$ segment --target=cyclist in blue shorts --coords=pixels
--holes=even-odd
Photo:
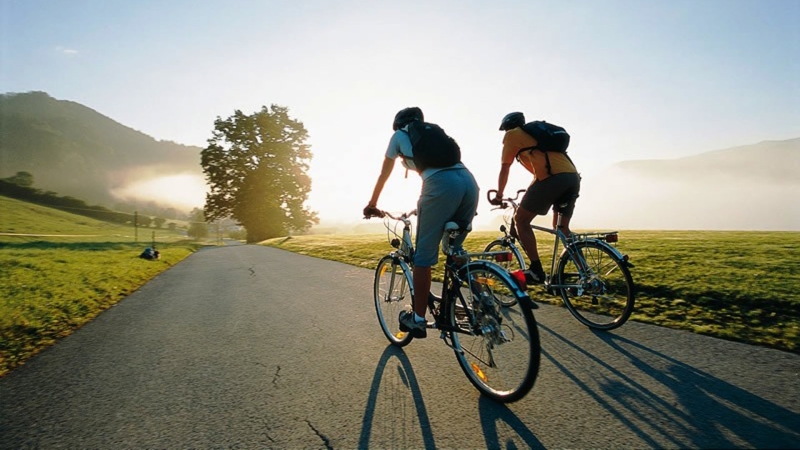
[[[460,152],[457,162],[445,167],[429,167],[420,169],[416,167],[409,129],[409,125],[416,121],[424,122],[424,115],[419,107],[410,107],[399,111],[394,118],[393,127],[394,131],[386,151],[380,174],[374,188],[372,196],[363,212],[365,217],[381,216],[377,204],[384,186],[394,168],[397,157],[401,157],[404,168],[419,172],[422,179],[422,186],[417,205],[417,220],[413,274],[414,293],[413,310],[401,312],[400,317],[401,330],[410,332],[414,338],[423,338],[427,336],[425,315],[431,287],[431,267],[438,262],[439,247],[445,224],[452,221],[458,223],[460,227],[465,228],[470,225],[476,213],[479,196],[479,188],[472,174],[460,161]],[[455,244],[457,248],[461,246],[468,233],[461,234]]]

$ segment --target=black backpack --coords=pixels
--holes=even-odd
[[[538,145],[528,149],[538,149],[544,151],[549,151],[566,153],[570,140],[570,136],[563,127],[543,121],[535,121],[524,124],[521,128],[527,133],[537,140]]]
[[[461,162],[461,155],[460,148],[454,139],[447,135],[442,128],[435,124],[415,120],[409,123],[407,132],[412,145],[413,161],[415,166],[420,173],[427,168],[439,168],[448,167]]]
[[[567,150],[570,140],[570,136],[563,127],[543,121],[535,121],[524,124],[521,129],[536,139],[538,145],[531,147],[527,147],[519,150],[516,157],[519,161],[519,155],[523,152],[528,151],[539,150],[544,152],[546,159],[548,173],[552,175],[549,159],[546,152],[556,152],[563,153],[571,160],[567,154]]]

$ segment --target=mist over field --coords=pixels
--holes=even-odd
[[[583,174],[582,187],[572,224],[575,229],[703,230],[800,231],[800,138],[780,141],[771,141],[703,153],[688,157],[665,160],[624,161],[598,171]],[[382,224],[352,221],[348,223],[324,222],[314,231],[352,233],[386,231]],[[479,213],[473,224],[475,230],[497,230],[502,220],[502,212],[491,211],[483,196]],[[552,221],[549,217],[537,217],[536,223],[546,227]],[[483,192],[491,188],[481,185]]]
[[[683,230],[727,230],[800,231],[800,210],[797,206],[797,200],[800,195],[800,185],[739,179],[723,175],[704,177],[693,179],[664,179],[649,177],[645,174],[616,166],[599,175],[586,181],[573,224],[577,227],[603,228]]]
[[[797,202],[800,197],[800,138],[780,141],[767,141],[756,144],[708,152],[693,156],[669,160],[628,161],[619,163],[603,172],[585,180],[577,222],[601,226],[613,225],[629,229],[652,229],[755,230],[800,231],[800,209]]]
[[[672,159],[623,161],[606,168],[577,164],[583,175],[582,189],[573,220],[574,229],[753,230],[800,231],[800,139],[767,141]],[[33,173],[36,188],[70,196],[112,208],[153,203],[187,212],[204,204],[206,187],[199,161],[200,148],[153,139],[76,102],[57,100],[42,92],[0,95],[0,178],[10,177],[20,170]],[[382,222],[361,220],[360,213],[368,193],[349,192],[343,196],[330,199],[347,220],[321,216],[321,224],[312,228],[311,233],[385,233]],[[477,167],[472,169],[481,187],[481,204],[473,225],[476,230],[498,230],[504,212],[493,211],[485,196],[496,176],[495,168]],[[406,184],[396,192],[402,195],[412,209],[419,189],[414,173],[405,179],[400,169],[390,179]],[[509,193],[515,187],[524,188],[531,178],[521,167],[513,167],[515,179],[509,182]],[[312,191],[324,181],[351,189],[352,181],[337,174],[337,180],[314,180]],[[551,217],[538,217],[536,223],[545,226],[550,225]],[[575,150],[573,157],[579,160],[582,155]]]

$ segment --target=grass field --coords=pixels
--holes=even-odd
[[[0,196],[0,315],[0,376],[89,321],[163,271],[195,251],[202,243],[188,241],[177,233],[164,230],[140,229],[135,243],[133,228],[119,226]],[[800,347],[800,258],[796,250],[800,245],[800,233],[722,232],[622,231],[619,246],[621,251],[630,255],[635,267],[632,272],[638,289],[637,306],[632,319],[709,335],[799,353]],[[372,269],[380,256],[390,250],[386,235],[313,235],[269,240],[263,244],[295,252]],[[473,232],[466,242],[469,249],[477,251],[498,234],[494,232]],[[137,257],[154,238],[161,253],[162,260],[148,261]],[[530,291],[535,300],[560,304],[560,300]],[[548,254],[550,243],[540,242],[542,255]]]
[[[632,320],[691,331],[716,337],[800,353],[800,252],[800,233],[794,232],[661,231],[621,231],[618,249],[629,256],[635,266],[632,271],[637,291],[637,301]],[[311,235],[269,240],[262,244],[312,256],[338,261],[365,268],[373,268],[380,256],[391,250],[386,235]],[[473,232],[464,244],[470,251],[480,251],[500,232]],[[547,268],[552,252],[552,240],[547,236],[539,236],[539,251]],[[530,295],[538,301],[561,305],[561,299],[546,295],[542,290],[531,290]],[[434,271],[434,278],[441,281],[441,263]]]
[[[0,196],[0,234],[0,293],[0,376],[95,317],[158,274],[192,253],[200,245],[183,239],[179,234],[163,230],[139,229],[139,242],[134,242],[134,230],[130,227],[123,227]],[[151,262],[137,257],[145,247],[151,245],[154,234],[162,259]]]

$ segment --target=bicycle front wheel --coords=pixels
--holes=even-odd
[[[508,272],[519,270],[523,270],[526,268],[524,260],[518,247],[512,243],[501,239],[496,239],[486,246],[483,253],[494,252],[504,252],[507,254],[491,257],[496,263]],[[515,305],[517,301],[514,296],[510,296],[504,299],[507,303],[501,301],[501,305],[507,307]]]
[[[574,258],[566,251],[561,254],[556,276],[557,284],[561,285],[560,292],[567,308],[578,321],[591,328],[603,330],[611,330],[619,327],[625,323],[633,312],[635,300],[633,281],[627,264],[618,257],[613,250],[602,243],[591,241],[584,241],[573,244],[573,248],[579,252],[587,267],[581,272]]]
[[[411,334],[400,330],[399,325],[399,314],[407,304],[413,304],[411,291],[412,279],[408,266],[398,258],[391,255],[386,255],[379,262],[375,272],[374,287],[374,300],[378,320],[383,332],[392,344],[402,347],[408,344],[412,339]]]
[[[507,403],[519,400],[531,390],[538,374],[540,363],[540,343],[538,329],[532,310],[532,301],[513,281],[507,272],[497,265],[483,261],[474,261],[460,271],[469,285],[463,287],[465,292],[459,291],[459,299],[449,302],[448,321],[453,327],[450,335],[458,362],[472,384],[484,395],[498,402]],[[510,297],[515,297],[515,307],[500,307]]]

